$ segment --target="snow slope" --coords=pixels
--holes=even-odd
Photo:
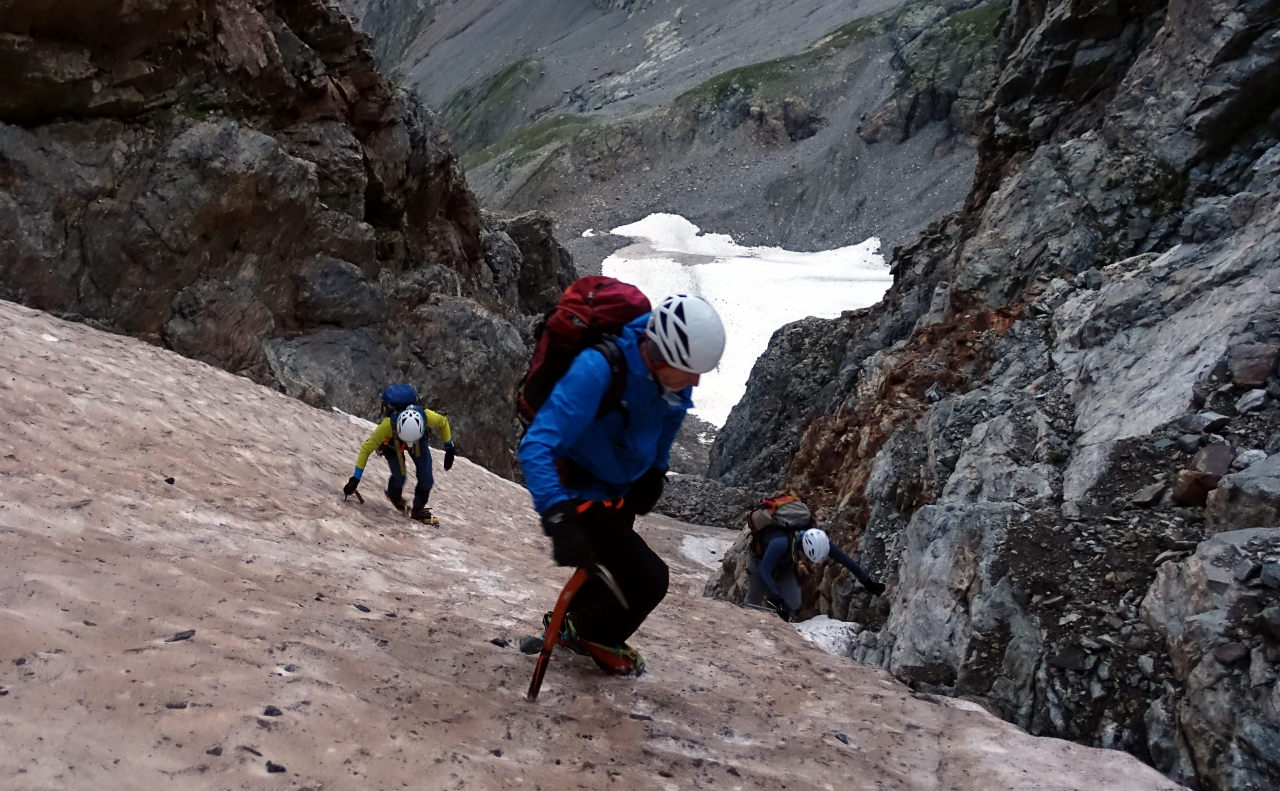
[[[368,427],[157,348],[0,301],[0,414],[5,415],[0,472],[0,786],[7,789],[184,788],[689,788],[1168,789],[1176,786],[1130,756],[1028,735],[962,702],[915,694],[881,672],[826,654],[774,617],[699,596],[710,557],[727,543],[725,532],[645,517],[640,530],[672,567],[672,592],[634,638],[652,671],[638,680],[605,677],[581,658],[556,655],[536,704],[523,698],[534,661],[517,650],[518,637],[534,632],[567,573],[553,566],[524,491],[461,458],[450,473],[437,469],[436,528],[424,528],[393,513],[379,495],[384,473],[372,464],[363,486],[366,504],[343,503],[338,493]]]

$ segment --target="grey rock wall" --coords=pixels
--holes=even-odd
[[[978,175],[964,213],[936,225],[893,257],[895,281],[882,306],[818,326],[785,328],[776,335],[713,451],[718,476],[741,486],[763,479],[757,459],[792,459],[783,483],[808,499],[838,539],[892,586],[882,601],[868,599],[841,573],[821,568],[806,578],[808,608],[864,624],[852,654],[924,689],[969,697],[1032,731],[1131,751],[1180,781],[1211,789],[1270,788],[1279,783],[1274,681],[1280,649],[1274,629],[1270,531],[1277,529],[1272,460],[1280,449],[1280,372],[1276,367],[1280,180],[1277,168],[1275,3],[1223,2],[1013,4],[1006,22],[1002,60],[983,118]],[[804,418],[754,434],[737,418],[785,411]],[[797,360],[802,374],[793,392],[777,388]],[[721,580],[734,578],[738,561],[727,559]]]

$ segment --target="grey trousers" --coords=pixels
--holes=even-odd
[[[793,564],[784,559],[774,567],[774,583],[782,594],[787,607],[794,611],[800,607],[802,594]],[[749,579],[748,589],[743,601],[747,604],[760,605],[768,592],[758,568],[759,560],[748,551],[747,567]]]

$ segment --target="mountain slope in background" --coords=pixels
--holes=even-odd
[[[630,3],[550,2],[421,3],[415,6],[352,0],[362,25],[371,34],[383,65],[439,112],[464,156],[469,183],[483,204],[510,211],[544,208],[557,219],[559,236],[583,270],[591,270],[615,239],[579,237],[588,228],[606,230],[655,212],[678,212],[710,231],[729,233],[744,243],[819,249],[846,246],[877,235],[888,247],[903,241],[939,214],[957,209],[970,185],[975,157],[968,137],[994,53],[996,23],[1007,3],[967,1],[706,0]]]
[[[671,594],[636,636],[652,671],[638,680],[609,679],[575,657],[555,656],[538,702],[523,699],[534,661],[516,650],[518,637],[535,631],[566,572],[552,566],[524,490],[461,459],[450,473],[439,470],[433,504],[443,524],[430,530],[396,517],[376,492],[383,480],[371,468],[365,505],[343,504],[336,492],[368,427],[152,346],[0,301],[0,409],[8,416],[0,484],[0,784],[7,788],[256,787],[264,783],[333,788],[661,787],[817,789],[846,786],[850,777],[884,788],[974,789],[1178,788],[1128,755],[1029,736],[968,704],[913,693],[881,672],[823,653],[773,617],[698,596],[724,532],[656,518],[642,519],[642,530],[673,569]]]

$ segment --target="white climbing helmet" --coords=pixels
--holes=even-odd
[[[408,443],[416,443],[424,436],[426,427],[424,413],[418,407],[412,407],[402,410],[396,421],[396,432],[401,441]]]
[[[669,365],[690,373],[701,374],[709,372],[718,364],[724,349],[726,336],[722,321],[714,307],[703,297],[680,294],[667,297],[652,311],[646,329],[646,336],[658,346],[662,357]]]
[[[829,538],[823,530],[816,528],[811,528],[802,532],[800,538],[801,547],[806,557],[812,562],[816,563],[822,561],[828,556],[830,548]]]

